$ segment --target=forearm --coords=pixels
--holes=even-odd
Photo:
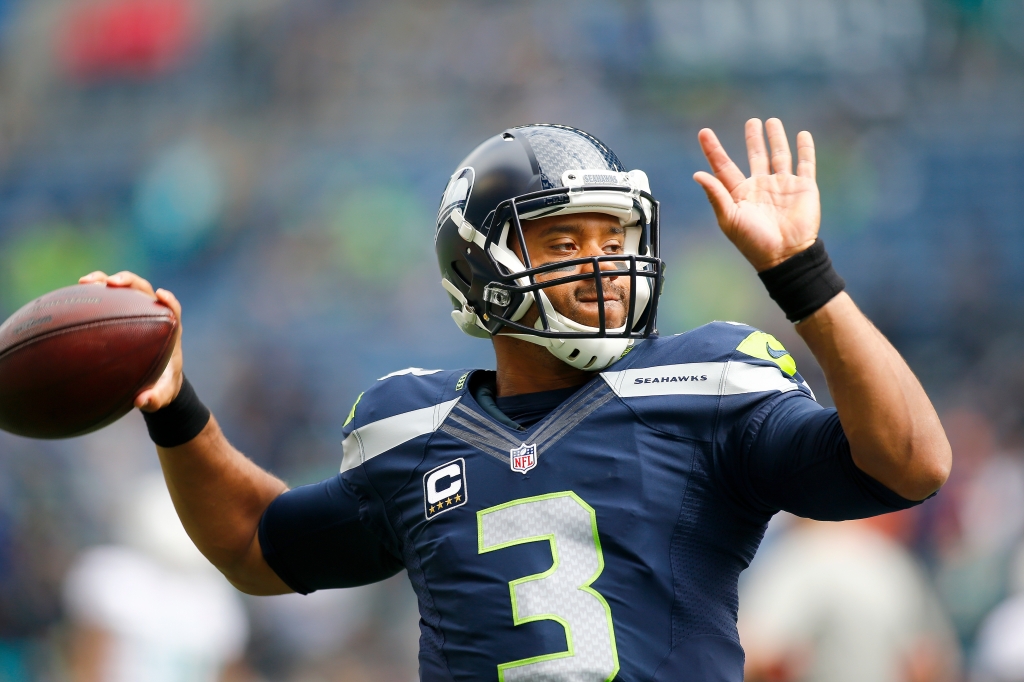
[[[853,460],[860,469],[903,497],[913,500],[924,499],[940,487],[948,476],[952,458],[950,448],[934,408],[919,382],[897,351],[861,312],[847,294],[841,293],[798,325],[796,329],[821,365],[851,449]]]
[[[821,217],[820,199],[816,181],[816,157],[813,139],[806,130],[797,135],[797,169],[793,175],[793,160],[786,133],[779,119],[768,120],[769,154],[760,120],[750,119],[745,130],[751,173],[748,179],[732,161],[712,131],[703,129],[698,137],[715,176],[700,171],[693,177],[705,190],[722,230],[753,266],[789,319],[800,320],[797,329],[823,368],[855,463],[861,470],[904,498],[920,501],[932,493],[946,480],[951,464],[951,452],[933,406],[906,363],[842,290],[844,286],[817,239]]]
[[[258,539],[258,526],[264,511],[287,487],[283,482],[259,467],[232,446],[224,436],[215,419],[211,417],[208,424],[198,436],[183,445],[171,448],[157,447],[158,453],[170,493],[182,524],[200,551],[240,590],[251,593],[272,594],[290,591],[262,559]]]
[[[154,298],[170,308],[179,322],[170,359],[155,384],[142,390],[135,398],[135,406],[144,411],[151,438],[155,441],[169,491],[182,524],[197,547],[239,590],[253,594],[279,594],[291,591],[263,559],[258,537],[259,524],[265,510],[287,487],[283,482],[260,468],[230,445],[206,407],[201,403],[183,374],[181,305],[171,292],[161,289],[154,291],[149,282],[130,272],[122,272],[112,276],[96,271],[80,279],[80,283],[104,283],[108,286],[132,288]]]

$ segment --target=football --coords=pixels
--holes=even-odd
[[[95,431],[119,419],[132,409],[135,396],[158,379],[171,355],[177,320],[170,309],[136,290],[89,284],[68,287],[47,294],[25,305],[0,326],[0,429],[22,436],[45,439],[69,438]]]

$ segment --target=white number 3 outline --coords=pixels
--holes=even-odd
[[[598,533],[595,510],[572,491],[568,491],[515,500],[477,512],[479,554],[490,552],[520,544],[545,540],[549,542],[553,561],[551,568],[541,573],[520,578],[509,582],[514,625],[543,620],[554,620],[564,626],[568,650],[504,663],[498,666],[499,682],[524,682],[530,680],[585,682],[610,682],[619,671],[619,666],[611,610],[603,596],[590,587],[604,570],[604,560]]]

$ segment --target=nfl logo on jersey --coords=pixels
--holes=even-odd
[[[535,467],[537,464],[537,448],[536,444],[524,444],[519,447],[510,449],[510,462],[512,470],[524,474]]]

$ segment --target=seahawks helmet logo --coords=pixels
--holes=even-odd
[[[437,219],[437,231],[441,227],[451,214],[453,210],[458,209],[465,214],[469,198],[473,188],[475,173],[473,167],[464,167],[453,174],[447,186],[442,198]]]

